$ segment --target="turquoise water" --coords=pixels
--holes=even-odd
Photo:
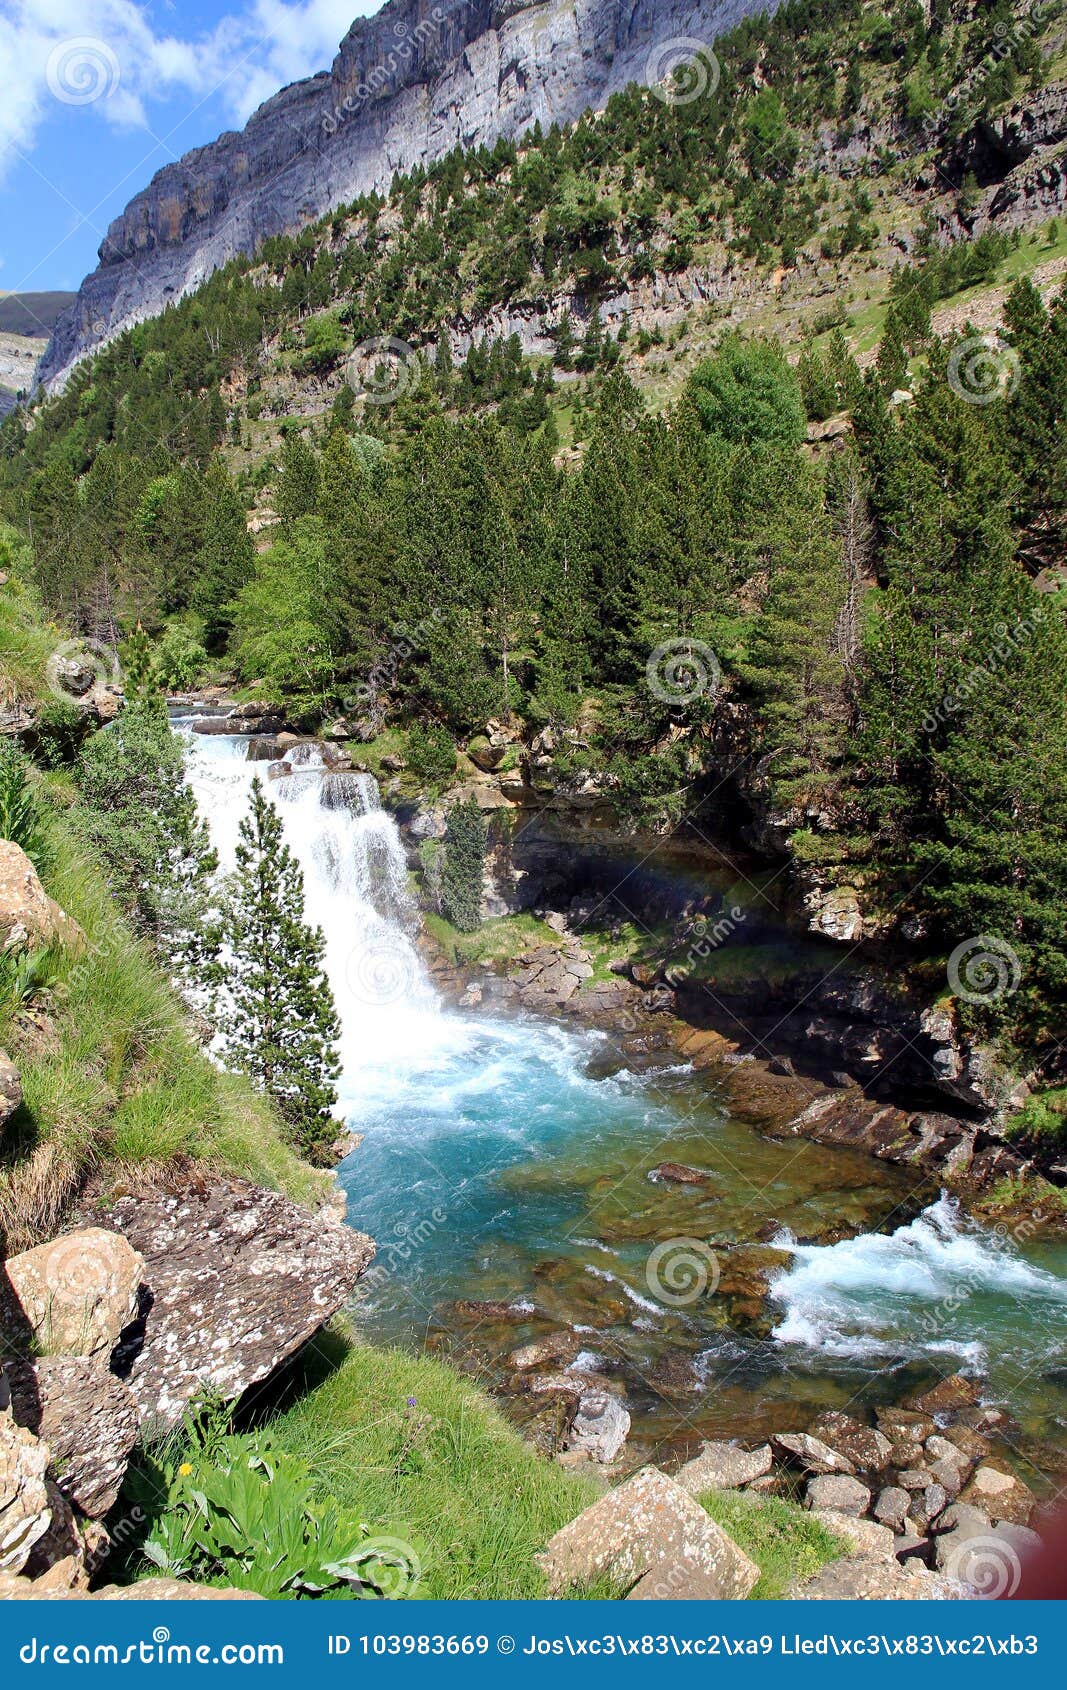
[[[368,1336],[442,1351],[496,1386],[511,1378],[502,1358],[519,1343],[568,1326],[578,1333],[582,1352],[572,1364],[621,1380],[639,1437],[653,1444],[803,1425],[821,1407],[889,1402],[962,1367],[985,1380],[985,1394],[1011,1412],[1013,1437],[1024,1454],[1036,1436],[1067,1447],[1067,1247],[1016,1240],[971,1225],[934,1191],[914,1194],[910,1177],[864,1156],[795,1141],[773,1142],[733,1119],[709,1079],[678,1064],[647,1075],[605,1074],[611,1041],[568,1025],[449,1012],[438,1003],[418,959],[400,838],[366,783],[325,805],[314,769],[272,784],[289,841],[303,865],[310,912],[326,931],[329,968],[342,1022],[341,1111],[364,1141],[340,1170],[351,1224],[376,1238],[379,1254],[355,1310]],[[188,770],[226,865],[253,772],[242,741],[212,737],[191,743]],[[670,1160],[703,1171],[705,1183],[679,1186],[656,1176],[657,1166]],[[772,1299],[751,1275],[755,1266],[771,1273]]]

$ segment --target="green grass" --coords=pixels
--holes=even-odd
[[[709,1515],[759,1567],[761,1576],[751,1594],[752,1599],[767,1600],[780,1599],[791,1580],[811,1578],[825,1564],[849,1553],[849,1547],[797,1505],[777,1498],[758,1498],[742,1492],[711,1491],[698,1498]]]
[[[27,560],[27,546],[23,538],[5,524],[0,524],[0,573],[6,573],[10,579],[0,589],[0,706],[34,702],[45,692],[47,663],[61,637],[43,625],[33,594],[20,578]]]
[[[54,862],[44,877],[47,890],[86,933],[86,950],[57,952],[48,993],[36,1005],[48,1015],[45,1031],[11,1013],[0,1017],[0,1040],[22,1075],[24,1102],[0,1149],[0,1226],[9,1252],[53,1234],[90,1173],[116,1179],[133,1165],[162,1164],[181,1154],[313,1203],[322,1190],[322,1177],[306,1166],[286,1142],[275,1111],[240,1076],[220,1074],[194,1039],[183,1007],[146,949],[137,942],[97,868],[71,837],[61,818],[53,816],[49,833]]]
[[[463,933],[441,916],[431,913],[424,918],[427,931],[451,962],[469,965],[511,960],[538,943],[559,943],[559,936],[541,920],[531,914],[523,913],[487,922],[473,933]]]
[[[308,1462],[321,1486],[344,1507],[354,1508],[375,1534],[399,1537],[417,1547],[423,1569],[423,1594],[434,1599],[533,1598],[545,1595],[544,1582],[532,1559],[554,1533],[596,1499],[596,1485],[571,1476],[525,1444],[478,1387],[432,1358],[355,1344],[350,1347],[336,1334],[326,1334],[319,1343],[318,1372],[339,1362],[323,1377],[300,1380],[312,1388],[269,1424],[280,1445]]]

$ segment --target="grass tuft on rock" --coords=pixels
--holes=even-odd
[[[708,1491],[698,1499],[709,1515],[759,1567],[761,1576],[751,1594],[751,1600],[779,1600],[792,1580],[811,1578],[824,1565],[849,1553],[849,1546],[794,1503],[771,1497],[757,1497],[734,1491]]]

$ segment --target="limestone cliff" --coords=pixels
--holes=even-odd
[[[669,64],[669,45],[687,40],[709,44],[748,13],[775,9],[767,0],[390,0],[375,17],[354,21],[330,70],[284,89],[260,107],[240,133],[230,132],[162,169],[111,225],[100,249],[100,262],[57,325],[39,374],[49,386],[60,385],[74,362],[136,321],[155,315],[236,254],[250,252],[269,234],[292,230],[366,191],[387,186],[394,172],[438,159],[456,146],[473,147],[519,136],[535,124],[572,120],[631,82],[658,82]]]

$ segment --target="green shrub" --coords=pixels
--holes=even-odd
[[[456,749],[451,736],[443,726],[434,723],[426,729],[420,724],[413,724],[407,735],[407,761],[413,773],[421,779],[435,785],[442,785],[454,774],[456,763]]]
[[[441,882],[441,912],[460,932],[473,932],[480,926],[486,844],[486,826],[474,798],[454,807],[449,814],[445,837],[445,859]]]

